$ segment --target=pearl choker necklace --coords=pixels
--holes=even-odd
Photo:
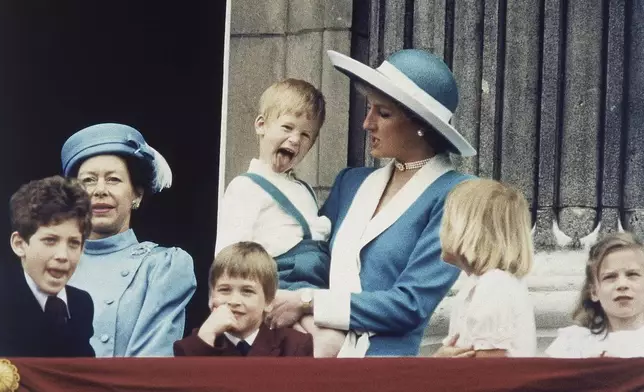
[[[404,163],[397,161],[399,160],[394,159],[394,164],[397,170],[402,172],[402,171],[419,169],[429,162],[432,158],[428,158],[423,160],[412,162]]]

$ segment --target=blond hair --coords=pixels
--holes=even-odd
[[[524,276],[531,270],[533,262],[533,246],[531,232],[531,221],[527,201],[520,192],[497,181],[485,179],[471,179],[458,184],[449,194],[445,203],[440,234],[443,255],[450,254],[464,258],[475,274],[480,275],[492,269],[498,269],[507,271],[518,277]]]
[[[603,262],[607,256],[617,251],[630,250],[638,250],[644,254],[644,245],[641,240],[631,233],[625,232],[613,233],[607,235],[591,247],[585,269],[585,280],[582,287],[580,298],[573,313],[573,320],[579,325],[586,327],[594,334],[608,333],[608,320],[605,312],[602,307],[601,303],[592,300],[592,291],[597,281],[597,277]]]
[[[275,83],[266,89],[261,96],[259,103],[259,115],[264,117],[266,122],[276,119],[285,114],[290,114],[298,117],[304,114],[311,120],[317,120],[319,128],[324,123],[326,111],[326,103],[323,94],[311,84],[303,80],[290,78]]]
[[[261,285],[267,302],[271,302],[274,298],[278,287],[277,268],[275,261],[260,244],[253,242],[238,242],[222,249],[215,258],[210,268],[209,275],[209,282],[210,292],[214,288],[218,280],[225,275],[232,278],[238,278],[258,281]]]

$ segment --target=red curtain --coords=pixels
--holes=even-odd
[[[604,358],[580,360],[560,360],[543,358],[515,359],[492,358],[486,359],[382,358],[356,359],[239,358],[191,358],[70,359],[12,358],[11,363],[17,368],[20,378],[20,391],[56,392],[83,391],[228,391],[250,392],[269,391],[292,392],[317,391],[383,391],[399,392],[424,391],[613,391],[644,391],[644,359],[624,359]]]

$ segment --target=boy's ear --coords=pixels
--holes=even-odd
[[[26,254],[25,249],[24,249],[27,244],[27,243],[16,230],[11,235],[10,240],[10,244],[13,251],[20,259],[24,258]]]
[[[212,313],[215,303],[214,302],[214,287],[212,287],[211,289],[210,287],[208,294],[209,294],[208,299],[208,307]]]
[[[266,313],[270,313],[272,310],[273,309],[272,302],[271,303],[267,303],[265,307],[264,308],[264,312]]]
[[[263,136],[265,132],[264,129],[265,122],[265,118],[261,115],[259,115],[255,120],[255,126],[256,134],[260,136]]]

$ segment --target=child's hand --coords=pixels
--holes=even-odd
[[[456,343],[459,337],[459,334],[455,334],[450,340],[447,345],[445,345],[438,349],[431,357],[448,357],[453,358],[474,357],[476,353],[472,346],[464,348],[460,348],[456,347]]]
[[[198,337],[206,343],[214,347],[214,341],[216,337],[227,331],[234,330],[237,326],[237,320],[227,304],[223,304],[218,307],[215,307],[208,318],[200,328],[198,332]]]

